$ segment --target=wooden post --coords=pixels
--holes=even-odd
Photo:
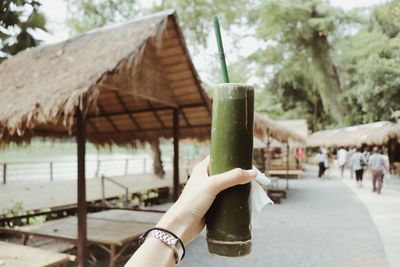
[[[270,132],[268,128],[267,133],[267,148],[266,146],[267,154],[267,160],[266,158],[267,163],[265,164],[265,168],[264,173],[267,174],[268,174],[268,172],[270,168],[270,160],[272,153],[270,153],[270,142],[271,144],[270,136]]]
[[[77,158],[78,162],[77,173],[78,177],[77,188],[78,193],[77,196],[78,205],[77,209],[78,221],[78,227],[77,254],[78,266],[82,267],[86,266],[87,258],[87,211],[86,198],[85,163],[85,156],[86,134],[86,123],[84,115],[78,107],[77,112],[77,134],[76,138],[77,144]]]
[[[289,139],[287,142],[287,152],[286,167],[286,190],[290,189],[289,188]]]
[[[6,184],[7,172],[7,163],[4,163],[3,166],[3,184]]]
[[[53,181],[53,162],[50,162],[50,180]]]
[[[128,173],[129,159],[126,159],[125,162],[125,175],[129,174]]]
[[[263,147],[261,150],[262,169],[263,173],[267,172],[266,171],[265,156],[265,151]]]
[[[179,109],[174,109],[173,112],[173,146],[174,150],[173,161],[173,201],[176,201],[178,198],[180,193],[179,174]]]
[[[147,160],[145,157],[143,160],[143,174],[144,174],[148,171],[146,170],[147,168]]]
[[[106,201],[105,188],[105,176],[103,175],[101,176],[101,180],[102,196],[102,202],[105,206],[106,205]]]
[[[101,162],[99,159],[97,161],[95,175],[96,178],[99,177],[99,174]]]

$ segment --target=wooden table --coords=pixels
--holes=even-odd
[[[164,213],[145,211],[115,210],[108,210],[95,213],[91,213],[87,215],[87,237],[89,243],[100,247],[110,254],[110,261],[109,266],[115,266],[116,261],[128,247],[134,241],[144,232],[155,225]],[[20,227],[17,229],[3,229],[7,232],[20,234],[23,235],[23,243],[26,244],[30,237],[34,236],[51,238],[76,243],[77,239],[77,217],[66,217],[66,218],[50,221],[40,224],[29,226]]]
[[[9,243],[3,242],[0,241],[0,266],[9,267],[28,267],[26,266],[35,267],[66,266],[69,261],[74,261],[76,257],[71,255],[60,253],[58,253],[41,249]]]

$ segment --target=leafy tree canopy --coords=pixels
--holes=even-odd
[[[40,4],[38,1],[30,0],[3,0],[0,4],[0,61],[29,47],[38,45],[41,42],[33,37],[33,32],[38,29],[46,30],[45,23],[45,16],[39,11]]]
[[[400,99],[400,1],[395,1],[375,8],[368,20],[355,35],[342,39],[338,45],[339,63],[342,67],[341,71],[343,83],[346,89],[344,94],[347,100],[353,107],[351,111],[352,122],[362,123],[380,120],[388,120],[396,118],[396,111],[400,111],[400,104],[398,100]]]

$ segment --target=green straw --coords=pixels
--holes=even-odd
[[[223,80],[225,83],[229,83],[229,79],[227,67],[225,59],[225,55],[223,45],[220,28],[218,17],[219,16],[214,16],[213,20],[214,22],[214,30],[215,32],[218,49],[219,56]]]

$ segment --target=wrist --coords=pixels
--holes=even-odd
[[[174,204],[160,220],[156,226],[170,231],[180,238],[185,246],[188,244],[191,239],[190,234],[190,229],[192,224],[190,219],[187,215],[186,217],[183,212],[181,212],[177,204]]]

